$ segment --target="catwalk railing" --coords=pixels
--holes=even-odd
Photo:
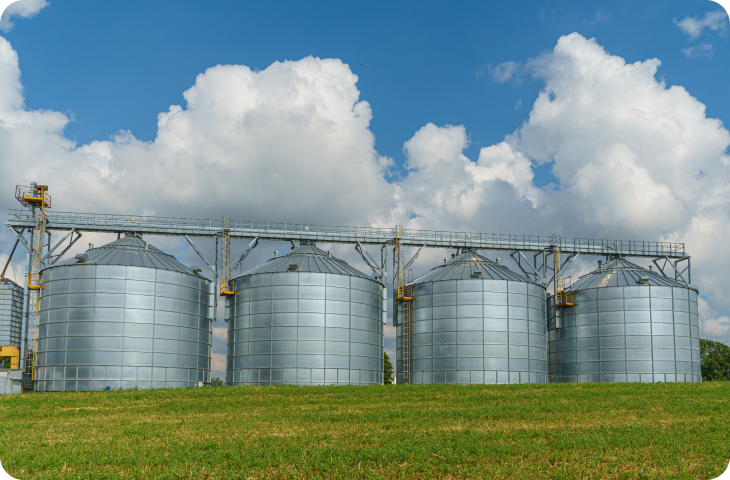
[[[223,219],[202,219],[167,217],[77,213],[48,211],[46,229],[53,230],[119,233],[133,233],[147,235],[214,237],[222,235],[224,227]],[[225,224],[231,238],[256,238],[275,241],[306,240],[331,243],[395,244],[395,228],[346,227],[292,223],[227,220]],[[537,252],[552,251],[554,239],[550,236],[541,236],[456,232],[403,229],[401,238],[402,246],[420,246],[448,248],[472,248],[486,250]],[[619,255],[629,257],[658,257],[683,258],[687,256],[683,243],[574,238],[560,236],[559,248],[561,252],[594,255]],[[35,220],[29,210],[12,209],[5,225],[15,228],[35,228]]]

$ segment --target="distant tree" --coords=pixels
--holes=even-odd
[[[384,351],[384,384],[388,385],[394,383],[394,379],[393,375],[394,371],[393,366],[389,358],[388,354]]]
[[[700,339],[701,372],[703,381],[730,381],[730,347],[722,343],[705,339]]]
[[[5,358],[2,363],[2,367],[0,368],[6,369],[10,369],[11,365],[11,361],[12,359],[8,357],[9,358]]]
[[[210,386],[216,387],[225,386],[225,382],[221,379],[217,377],[215,377],[211,379]]]

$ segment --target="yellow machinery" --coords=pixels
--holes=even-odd
[[[16,186],[16,198],[20,203],[34,211],[36,224],[33,233],[33,240],[30,270],[27,274],[28,287],[31,291],[40,289],[40,279],[39,275],[41,266],[41,254],[46,221],[46,214],[45,209],[51,207],[51,197],[47,194],[48,186],[32,184],[31,186]]]
[[[23,186],[17,185],[15,195],[16,199],[24,206],[32,210],[35,218],[35,226],[32,232],[31,259],[29,271],[27,273],[27,283],[28,289],[35,292],[34,348],[33,349],[31,365],[31,373],[34,380],[34,373],[37,330],[37,323],[40,297],[39,292],[41,288],[40,281],[40,272],[42,261],[43,240],[45,232],[46,220],[46,208],[51,208],[51,198],[48,193],[48,186],[33,183],[29,186]]]
[[[556,307],[566,307],[575,305],[574,300],[574,294],[570,292],[565,292],[564,289],[565,285],[561,273],[560,246],[560,237],[555,235],[553,243],[554,275],[554,282],[555,304]]]
[[[231,271],[230,266],[231,258],[230,237],[229,230],[226,226],[226,219],[224,216],[223,223],[222,261],[222,266],[221,270],[222,276],[222,280],[220,286],[220,296],[231,296],[235,295],[235,288],[234,283],[231,278]]]
[[[403,360],[406,367],[406,373],[407,383],[411,384],[412,358],[411,352],[412,346],[413,286],[406,286],[406,273],[404,270],[404,263],[402,242],[403,230],[403,226],[396,226],[395,231],[395,258],[397,266],[397,271],[394,280],[395,300],[399,302],[403,305],[403,321],[400,326],[403,330],[402,337],[405,343],[403,350],[405,357]]]
[[[19,369],[20,352],[19,348],[10,346],[0,346],[0,363],[6,359],[10,357],[11,361],[10,369]]]

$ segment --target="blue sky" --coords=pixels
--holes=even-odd
[[[692,256],[693,280],[701,289],[701,335],[730,343],[730,253],[724,244],[730,235],[730,88],[730,25],[719,4],[707,0],[582,2],[394,2],[90,1],[22,0],[34,15],[3,17],[0,23],[0,194],[0,209],[15,208],[13,185],[38,181],[50,184],[56,210],[255,220],[407,227],[461,231],[683,242]],[[152,242],[190,263],[201,263],[182,241],[157,238]],[[256,266],[287,245],[260,246],[247,260],[246,269]],[[451,252],[431,250],[420,255],[416,275],[429,269]],[[367,271],[351,248],[334,246],[335,254]],[[574,278],[596,266],[595,258],[576,261],[571,273]],[[0,232],[0,263],[14,240],[7,232]],[[218,356],[224,351],[225,339],[219,334],[213,349]],[[394,332],[386,329],[386,348],[393,349]],[[101,245],[108,238],[88,234],[89,240]],[[210,259],[212,242],[200,241]]]
[[[27,106],[33,109],[51,109],[69,114],[75,120],[66,128],[66,135],[82,144],[106,138],[120,130],[129,129],[138,139],[153,140],[156,134],[156,116],[170,105],[183,103],[182,92],[194,83],[196,75],[217,64],[243,64],[260,71],[276,61],[297,60],[309,55],[341,59],[359,76],[357,87],[373,109],[372,129],[379,154],[392,157],[399,166],[404,162],[403,143],[425,123],[464,125],[472,141],[466,155],[475,160],[479,148],[499,142],[523,122],[542,85],[528,77],[518,85],[493,82],[485,66],[507,61],[522,62],[552,47],[560,36],[576,31],[630,62],[659,57],[662,63],[658,75],[669,85],[682,85],[707,106],[708,116],[730,121],[730,94],[725,84],[730,76],[728,37],[707,32],[691,43],[673,21],[721,9],[708,0],[587,2],[465,2],[458,8],[445,2],[258,2],[218,1],[214,4],[198,1],[152,1],[100,2],[91,0],[53,1],[34,19],[15,19],[16,28],[4,35],[19,53]],[[700,43],[713,43],[713,58],[688,58],[681,50]],[[536,183],[542,185],[554,180],[548,166],[537,169]]]

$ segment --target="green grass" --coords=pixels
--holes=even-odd
[[[283,387],[230,387],[165,390],[9,395],[0,397],[0,459],[7,472],[17,478],[156,478],[160,479],[285,478],[715,478],[725,470],[730,460],[730,382],[695,384],[610,384],[467,386]]]

